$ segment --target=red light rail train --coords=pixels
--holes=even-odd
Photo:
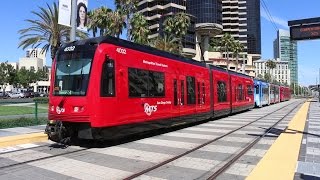
[[[72,42],[65,45],[58,50],[52,68],[49,103],[48,123],[46,129],[49,139],[57,142],[70,137],[74,137],[82,139],[107,139],[119,133],[131,133],[135,127],[146,128],[154,128],[170,126],[177,124],[195,122],[243,111],[254,107],[254,97],[253,93],[254,83],[251,77],[200,62],[178,56],[149,47],[110,37],[100,37]]]

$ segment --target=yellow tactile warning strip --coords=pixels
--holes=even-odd
[[[3,137],[0,138],[0,147],[5,147],[12,146],[20,144],[24,144],[28,143],[39,142],[48,140],[48,139],[47,135],[42,132],[43,133],[36,133],[20,135],[13,136]]]
[[[286,131],[280,135],[264,156],[257,165],[247,178],[247,180],[293,180],[294,176],[299,153],[301,142],[303,134],[298,132],[303,132],[306,120],[310,102],[305,102],[290,122]]]

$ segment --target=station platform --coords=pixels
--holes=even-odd
[[[246,179],[252,180],[275,179],[283,180],[281,179],[291,179],[298,180],[302,179],[307,180],[320,180],[320,103],[316,101],[311,100],[304,103],[304,104],[289,123],[287,128],[280,135],[257,165]]]
[[[320,180],[320,102],[311,100],[306,102],[305,102],[292,118],[287,127],[277,138],[259,161],[245,177],[247,179],[280,179],[292,179],[296,180],[305,179],[309,180],[310,179]],[[9,150],[18,146],[21,147],[21,144],[27,144],[47,141],[47,137],[44,133],[45,124],[41,126],[24,127],[5,129],[0,129],[0,152],[6,152]]]

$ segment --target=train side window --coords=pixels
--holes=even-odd
[[[258,94],[259,94],[259,85],[255,85],[255,93]]]
[[[252,86],[251,85],[247,85],[247,93],[248,95],[252,95],[253,93]]]
[[[205,104],[205,83],[202,83],[202,89],[203,97],[202,95],[203,102],[201,103]]]
[[[115,67],[114,60],[108,58],[104,63],[103,66],[101,81],[101,85],[100,94],[102,97],[115,97]]]
[[[243,88],[242,84],[239,84],[238,86],[237,97],[239,98],[236,98],[240,101],[244,100],[243,99]]]
[[[128,68],[129,89],[129,97],[146,97],[148,94],[148,71],[146,70],[137,69],[133,68]]]
[[[181,80],[181,105],[184,105],[185,100],[184,99],[185,89],[184,86],[185,88],[184,84],[184,80]]]
[[[178,105],[178,98],[177,85],[177,81],[178,80],[174,79],[174,104],[175,106]]]
[[[187,76],[186,80],[187,84],[187,104],[196,104],[196,99],[195,95],[196,97],[195,90],[195,77],[193,77]]]
[[[201,95],[200,90],[200,82],[197,82],[197,89],[198,93],[197,91],[198,97],[197,95],[198,99],[198,104],[201,104],[201,100],[200,93]]]
[[[227,92],[226,83],[223,81],[218,81],[217,86],[218,98],[218,102],[226,102],[227,100]]]
[[[160,72],[151,71],[140,69],[132,68],[128,68],[129,88],[129,97],[161,97],[165,96],[164,75],[164,73]]]

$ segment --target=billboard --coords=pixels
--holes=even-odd
[[[315,39],[320,38],[320,24],[311,24],[309,25],[291,26],[290,28],[290,32],[291,40],[302,40]]]
[[[66,26],[69,26],[70,28],[71,6],[71,0],[59,0],[59,9],[58,24]]]
[[[77,0],[77,16],[76,23],[77,29],[83,31],[87,31],[87,16],[88,8],[87,10],[88,5],[88,1],[86,0]]]

